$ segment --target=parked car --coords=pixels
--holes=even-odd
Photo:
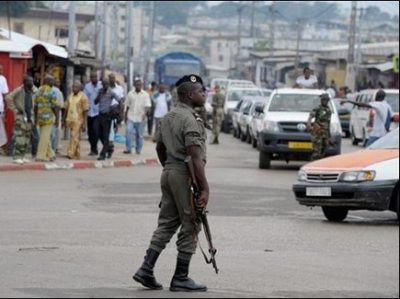
[[[313,89],[300,89],[284,88],[275,90],[272,94],[264,110],[263,128],[259,135],[259,168],[264,169],[270,168],[271,164],[271,160],[284,160],[288,162],[294,160],[308,161],[312,153],[312,145],[310,133],[306,131],[307,120],[312,109],[320,105],[320,95],[326,91]],[[332,114],[330,127],[331,139],[331,143],[327,149],[327,155],[336,155],[341,153],[341,139],[342,132],[339,117],[336,109],[330,100],[329,104]]]
[[[350,137],[350,122],[351,112],[353,108],[354,105],[349,103],[340,103],[344,100],[343,99],[337,98],[332,99],[332,100],[338,112],[341,125],[343,133],[344,133],[346,138]]]
[[[258,96],[262,96],[262,93],[260,89],[254,86],[252,87],[229,87],[226,93],[225,99],[224,110],[224,120],[222,125],[222,129],[224,133],[229,133],[232,126],[232,117],[233,111],[237,104],[243,97],[247,96],[254,97]]]
[[[360,141],[364,145],[367,143],[371,129],[371,113],[373,116],[373,112],[369,111],[369,109],[364,107],[354,106],[351,112],[350,123],[350,135],[352,140],[352,144],[357,145]],[[392,108],[393,111],[398,117],[399,113],[399,90],[393,89],[384,89],[386,95],[385,99]],[[378,90],[369,89],[361,91],[356,95],[354,100],[357,102],[368,103],[376,100],[376,94]],[[393,122],[391,126],[391,130],[392,130],[398,127],[398,122]]]
[[[250,110],[251,118],[251,122],[249,128],[249,132],[251,140],[251,145],[252,143],[253,148],[257,148],[259,135],[262,129],[262,125],[264,114],[263,112],[264,108],[268,101],[269,100],[265,98],[261,101],[256,100],[253,104],[251,109]]]
[[[301,168],[298,174],[298,182],[293,185],[293,190],[297,201],[302,205],[313,207],[320,206],[326,218],[330,221],[340,222],[346,218],[349,210],[357,210],[362,209],[378,211],[390,210],[396,212],[399,220],[399,129],[397,128],[378,140],[368,148],[360,151],[327,158],[307,164]]]
[[[255,101],[263,97],[244,97],[244,103],[242,104],[243,108],[240,112],[239,114],[238,123],[240,131],[240,137],[241,141],[245,141],[249,143],[251,142],[251,138],[250,136],[249,129],[251,122],[251,116],[252,118],[251,109]]]
[[[244,100],[243,99],[239,101],[236,106],[233,110],[232,113],[232,120],[233,136],[237,138],[240,138],[241,132],[240,133],[239,121],[239,117],[240,113],[243,108],[243,106]]]

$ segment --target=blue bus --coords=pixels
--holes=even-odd
[[[154,66],[155,81],[159,83],[161,82],[167,85],[171,85],[175,84],[178,79],[185,75],[192,74],[203,76],[205,72],[205,67],[201,59],[189,53],[185,52],[170,52],[156,59]]]

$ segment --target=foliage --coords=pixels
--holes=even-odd
[[[18,17],[24,15],[31,7],[31,1],[2,1],[0,7],[0,14],[4,15],[5,13],[6,15],[9,8],[11,18],[12,17]]]

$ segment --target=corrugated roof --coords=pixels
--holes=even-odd
[[[19,33],[11,31],[11,39],[9,39],[9,31],[3,28],[0,28],[0,36],[21,45],[21,47],[29,47],[28,51],[34,47],[34,46],[39,45],[43,46],[47,51],[51,55],[63,58],[67,58],[68,57],[68,53],[64,48],[48,43],[35,39]]]

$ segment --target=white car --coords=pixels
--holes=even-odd
[[[229,133],[232,125],[232,117],[233,111],[237,105],[239,101],[245,97],[258,97],[262,96],[262,90],[254,86],[252,87],[231,87],[227,90],[225,98],[224,109],[224,119],[223,123],[222,128],[225,133]]]
[[[367,108],[356,106],[355,105],[351,111],[350,122],[350,134],[352,141],[352,145],[357,145],[360,141],[364,146],[368,140],[372,125],[369,124],[374,113],[374,109],[370,110]],[[384,89],[386,95],[385,99],[392,108],[393,112],[398,115],[399,113],[399,90],[393,89]],[[363,90],[356,94],[354,101],[364,103],[368,103],[372,101],[375,101],[376,97],[377,90],[368,89],[370,90]],[[398,127],[398,123],[393,122],[391,126],[391,130],[392,130]]]
[[[292,186],[297,200],[301,205],[310,206],[321,206],[325,217],[330,221],[340,222],[346,218],[349,210],[356,210],[363,209],[380,211],[389,210],[396,212],[399,220],[399,129],[397,128],[378,140],[366,149],[333,157],[323,159],[307,164],[300,169],[298,176],[298,182]]]
[[[283,160],[287,162],[294,160],[309,161],[312,151],[311,134],[306,131],[307,121],[311,111],[322,103],[319,96],[326,91],[313,89],[299,89],[286,88],[274,90],[264,110],[263,128],[259,135],[259,146],[260,151],[259,162],[259,168],[264,169],[270,168],[271,164],[271,160]],[[326,155],[336,155],[341,153],[341,146],[342,132],[338,112],[330,100],[329,105],[332,112],[330,128],[331,138],[331,142],[326,151]]]

